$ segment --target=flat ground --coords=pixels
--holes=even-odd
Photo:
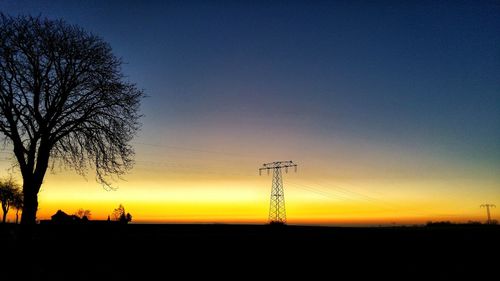
[[[9,280],[1,277],[22,277],[35,280],[182,280],[190,279],[217,280],[223,279],[244,280],[287,278],[313,280],[322,279],[335,280],[358,279],[356,277],[406,280],[410,279],[447,280],[462,278],[473,280],[490,276],[498,276],[500,227],[472,226],[357,228],[295,226],[277,227],[257,225],[132,225],[37,225],[29,239],[20,238],[21,229],[15,225],[0,225],[0,236],[3,246],[0,250],[1,260],[0,280]]]

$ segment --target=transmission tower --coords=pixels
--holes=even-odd
[[[487,224],[491,224],[492,220],[491,222],[490,209],[490,208],[494,208],[497,207],[493,204],[483,204],[479,206],[482,208],[486,208],[487,212]]]
[[[282,178],[282,169],[285,169],[285,173],[287,173],[289,168],[294,168],[297,172],[297,164],[295,164],[291,161],[277,161],[275,162],[263,164],[263,167],[259,169],[259,174],[260,176],[263,170],[267,170],[267,174],[271,169],[273,172],[273,178],[272,185],[270,202],[269,219],[269,224],[286,224],[286,214],[285,207],[284,188]]]

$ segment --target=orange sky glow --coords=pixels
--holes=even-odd
[[[428,221],[446,220],[464,222],[471,220],[485,220],[484,212],[478,205],[500,196],[497,186],[498,177],[486,168],[482,169],[467,163],[452,163],[452,156],[437,159],[433,154],[405,152],[402,148],[369,144],[363,141],[337,138],[328,143],[321,142],[305,151],[300,143],[294,143],[292,148],[272,151],[258,145],[252,146],[240,154],[238,148],[227,142],[225,147],[221,148],[218,142],[190,143],[183,145],[175,142],[171,145],[136,142],[136,164],[132,171],[121,179],[114,182],[116,190],[107,191],[95,181],[91,173],[83,177],[67,169],[57,167],[48,172],[39,196],[38,219],[48,219],[59,209],[71,214],[80,208],[92,210],[92,219],[106,219],[119,204],[123,204],[136,223],[267,223],[272,175],[263,174],[259,177],[258,170],[266,154],[277,154],[267,160],[280,159],[289,151],[297,151],[291,158],[299,164],[298,172],[284,173],[285,197],[288,224],[350,225],[405,224],[420,224]],[[14,220],[14,212],[10,212],[9,219]],[[484,175],[480,179],[473,175]],[[8,168],[8,160],[3,163]]]

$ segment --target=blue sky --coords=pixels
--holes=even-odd
[[[495,183],[500,166],[500,10],[500,3],[493,1],[160,1],[0,1],[0,11],[11,15],[28,14],[65,19],[101,36],[125,62],[124,73],[150,96],[143,103],[143,130],[136,140],[140,143],[160,144],[225,153],[246,153],[263,160],[290,155],[298,159],[307,158],[308,150],[315,151],[315,157],[334,150],[346,164],[351,152],[373,151],[372,155],[364,154],[371,164],[380,159],[382,167],[387,159],[397,168],[399,151],[409,159],[415,158],[424,171],[413,175],[425,177],[435,168],[440,171],[452,169],[451,177],[484,178]],[[346,165],[358,166],[365,161],[362,155],[353,155],[354,162]],[[412,170],[411,159],[400,164]],[[331,163],[335,158],[325,158],[324,163]]]
[[[293,120],[317,133],[336,129],[379,138],[415,142],[445,143],[467,151],[473,147],[487,156],[499,151],[500,80],[499,4],[485,1],[417,2],[384,1],[377,3],[353,1],[276,1],[272,3],[253,1],[104,1],[3,1],[1,7],[5,13],[42,15],[54,18],[61,18],[95,32],[111,44],[116,53],[128,63],[125,67],[126,74],[149,94],[147,117],[158,116],[160,120],[197,119],[227,114],[219,118],[267,116],[279,120]]]

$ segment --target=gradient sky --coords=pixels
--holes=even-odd
[[[104,218],[122,202],[137,222],[266,222],[272,177],[257,175],[261,163],[292,159],[299,164],[298,173],[285,174],[287,216],[290,223],[348,224],[385,223],[419,223],[431,220],[484,220],[485,213],[478,205],[485,203],[500,203],[500,19],[500,3],[493,1],[311,1],[0,1],[0,11],[11,15],[28,14],[63,19],[101,36],[125,62],[123,72],[150,96],[143,103],[142,130],[134,141],[137,163],[131,173],[115,183],[117,191],[105,191],[89,173],[86,179],[60,167],[48,173],[40,195],[39,219],[49,218],[59,208],[71,213],[80,208],[91,209],[95,218]],[[8,145],[1,155],[0,171],[6,175],[12,163]]]

